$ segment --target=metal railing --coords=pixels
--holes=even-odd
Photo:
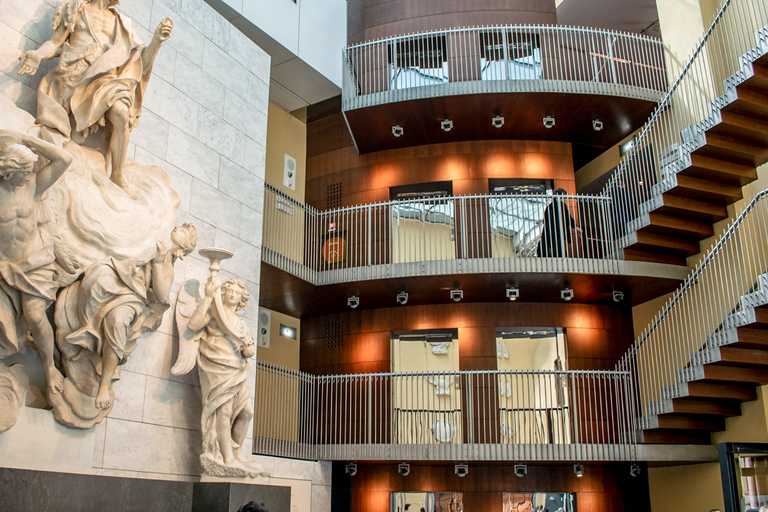
[[[553,92],[613,95],[657,101],[667,88],[662,44],[660,40],[642,35],[601,29],[560,26],[510,25],[439,30],[369,41],[343,49],[342,111],[370,106],[429,97],[501,92]]]
[[[678,397],[678,385],[701,377],[701,367],[719,354],[719,347],[733,339],[733,329],[754,320],[754,306],[768,304],[768,280],[764,274],[768,269],[768,190],[763,190],[753,198],[712,246],[701,262],[667,302],[648,327],[617,365],[617,370],[631,372],[637,379],[636,411],[641,418],[639,425],[648,428],[650,416],[664,412],[662,401]]]
[[[751,62],[768,50],[768,4],[763,0],[726,0],[721,7],[689,58],[681,68],[680,73],[634,141],[633,148],[625,155],[613,177],[600,194],[613,198],[614,217],[627,219],[629,232],[642,226],[643,216],[661,204],[661,194],[677,185],[676,174],[692,163],[691,152],[706,144],[705,132],[721,120],[720,108],[736,98],[735,86],[751,74]]]
[[[257,374],[254,453],[286,457],[332,460],[634,460],[636,440],[631,407],[632,386],[629,373],[624,371],[481,371],[366,374],[315,376],[259,361]]]
[[[370,204],[320,212],[291,198],[267,183],[265,188],[264,225],[262,257],[264,261],[317,285],[373,279],[454,273],[523,272],[618,273],[618,262],[623,256],[616,246],[616,239],[623,234],[622,220],[610,218],[610,199],[597,196],[533,195],[482,195],[433,198]]]

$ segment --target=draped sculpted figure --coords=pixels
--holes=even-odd
[[[247,384],[250,366],[247,360],[256,353],[255,344],[245,320],[235,312],[246,307],[249,295],[243,283],[235,280],[227,280],[222,284],[215,274],[205,283],[203,300],[197,303],[193,297],[181,293],[176,309],[177,324],[179,328],[180,346],[178,359],[171,371],[177,375],[188,373],[197,363],[203,401],[202,419],[203,450],[201,463],[206,473],[218,476],[258,476],[267,474],[256,461],[248,458],[242,448],[253,414],[252,397]]]
[[[53,22],[54,36],[35,50],[26,51],[20,58],[22,65],[18,74],[35,74],[42,60],[60,57],[57,65],[43,79],[38,89],[37,123],[42,125],[42,137],[61,146],[71,138],[79,142],[102,126],[108,126],[110,131],[107,164],[111,169],[111,180],[128,193],[128,186],[123,173],[128,147],[130,130],[138,123],[144,91],[150,76],[154,60],[162,43],[170,37],[173,24],[171,19],[165,19],[159,24],[149,45],[145,46],[137,37],[129,20],[114,9],[120,0],[69,0],[62,3],[55,11]]]

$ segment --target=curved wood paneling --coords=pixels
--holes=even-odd
[[[425,492],[446,491],[463,493],[464,511],[502,512],[502,492],[575,492],[578,511],[615,511],[638,512],[650,510],[647,471],[642,471],[640,476],[634,478],[629,475],[629,463],[586,465],[583,478],[576,478],[571,464],[555,465],[528,465],[528,474],[522,479],[514,475],[513,462],[507,464],[482,465],[470,464],[468,475],[462,478],[455,475],[453,465],[436,465],[412,463],[410,473],[406,478],[397,473],[397,464],[358,465],[358,473],[351,479],[345,476],[339,479],[349,480],[351,491],[351,510],[355,512],[389,512],[390,492]],[[338,484],[334,473],[334,488]]]
[[[453,195],[480,194],[488,193],[488,178],[520,178],[553,179],[555,187],[561,187],[570,193],[575,193],[575,181],[570,143],[551,141],[490,140],[454,142],[416,146],[358,155],[354,147],[341,114],[335,114],[310,123],[307,132],[307,168],[306,203],[322,210],[326,209],[326,191],[331,184],[342,183],[342,206],[385,201],[389,201],[389,188],[395,186],[440,181],[453,181]]]
[[[566,329],[568,348],[568,365],[570,369],[613,369],[615,363],[633,342],[633,331],[630,307],[559,303],[508,303],[461,303],[398,307],[358,311],[303,319],[301,327],[301,370],[318,375],[378,372],[390,372],[390,335],[391,331],[437,328],[458,328],[459,338],[460,370],[496,369],[495,328],[500,327],[530,326],[541,327],[562,327]],[[343,344],[328,342],[329,322],[335,327],[343,328]]]
[[[557,24],[555,0],[348,0],[348,43],[353,44],[379,38],[424,31],[470,26],[505,24]]]

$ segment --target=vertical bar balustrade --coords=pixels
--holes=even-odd
[[[483,371],[386,373],[316,376],[257,361],[257,374],[254,453],[297,458],[331,460],[400,459],[423,460],[559,460],[563,458],[586,460],[631,460],[635,453],[635,440],[629,419],[631,403],[629,373],[621,371]]]

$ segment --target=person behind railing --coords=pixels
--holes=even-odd
[[[566,195],[566,190],[559,188],[554,191],[554,195],[550,203],[544,211],[543,222],[543,228],[540,240],[536,252],[537,256],[542,257],[552,257],[559,258],[564,256],[564,244],[570,244],[572,240],[571,230],[575,230],[577,234],[581,234],[581,229],[576,226],[576,222],[570,214],[567,204],[558,196]]]

